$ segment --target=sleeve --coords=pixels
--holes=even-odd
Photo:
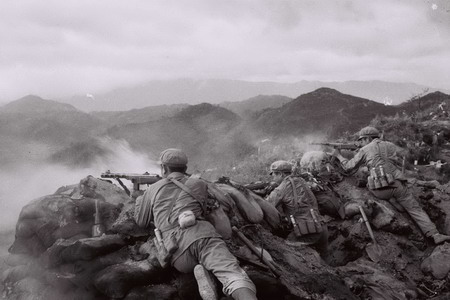
[[[283,189],[282,191],[281,187],[277,187],[272,191],[266,199],[266,201],[267,201],[275,207],[279,206],[281,204],[283,197]]]
[[[151,202],[148,196],[146,191],[143,196],[139,196],[136,200],[135,208],[134,213],[134,218],[136,222],[139,227],[147,228],[150,227],[153,216],[152,213]]]
[[[339,159],[344,170],[348,171],[349,170],[354,170],[360,167],[365,161],[365,152],[361,150],[357,152],[357,153],[353,158],[349,160],[345,158],[342,156],[339,157]]]

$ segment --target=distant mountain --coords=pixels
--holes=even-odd
[[[50,100],[45,100],[37,96],[29,95],[9,103],[1,107],[0,108],[0,112],[12,113],[35,114],[47,113],[56,112],[73,112],[78,110],[70,104],[62,103],[56,101]]]
[[[183,148],[188,154],[192,162],[199,162],[229,159],[238,156],[246,147],[251,147],[245,134],[245,130],[242,130],[242,122],[240,117],[234,113],[224,108],[206,103],[187,107],[171,118],[167,118],[151,122],[111,127],[108,131],[108,135],[117,139],[123,139],[129,142],[134,148],[152,154],[156,160],[162,148],[176,147]],[[190,166],[195,168],[197,166],[193,163]]]
[[[380,81],[355,81],[337,82],[303,81],[292,83],[262,82],[254,82],[234,80],[214,79],[203,80],[183,79],[176,80],[155,80],[138,86],[126,87],[93,96],[78,96],[61,100],[74,106],[83,111],[121,111],[157,105],[182,103],[195,104],[205,102],[215,104],[223,102],[233,102],[251,98],[260,95],[281,95],[291,98],[295,98],[302,94],[311,92],[322,87],[326,87],[338,90],[343,93],[383,103],[385,101],[395,105],[403,102],[418,94],[437,91],[437,89],[411,83],[396,83]],[[440,90],[445,93],[450,91]]]
[[[433,92],[435,93],[430,93],[420,97],[415,98],[400,105],[398,107],[408,113],[411,113],[415,111],[425,111],[431,109],[437,109],[442,102],[446,106],[450,106],[450,95],[445,94],[440,92]],[[448,111],[450,107],[444,108]]]
[[[301,136],[306,134],[319,133],[333,137],[347,131],[353,132],[366,125],[378,114],[387,115],[392,115],[397,112],[397,108],[393,106],[389,106],[365,99],[349,95],[343,94],[335,90],[327,88],[321,88],[313,92],[302,95],[279,108],[273,109],[267,109],[256,116],[253,122],[253,127],[260,132],[274,136]]]
[[[0,163],[5,163],[16,160],[43,159],[52,152],[71,143],[86,139],[98,132],[102,130],[101,122],[96,118],[78,110],[70,105],[50,100],[45,100],[35,96],[28,96],[12,102],[0,108],[0,153],[5,153],[0,158]]]
[[[195,105],[182,104],[157,106],[121,112],[101,112],[85,113],[67,105],[33,96],[17,100],[0,109],[0,165],[10,162],[49,159],[54,162],[75,166],[83,164],[87,165],[103,155],[107,155],[108,149],[95,141],[106,136],[128,142],[132,148],[149,154],[150,158],[157,159],[161,150],[170,147],[184,148],[191,160],[190,168],[197,169],[218,165],[222,162],[228,163],[245,158],[252,154],[258,153],[260,142],[264,139],[270,139],[275,146],[278,138],[290,144],[292,136],[300,139],[306,135],[317,134],[333,139],[346,132],[353,133],[370,123],[372,119],[378,115],[392,116],[404,112],[411,114],[416,111],[424,111],[437,108],[443,102],[450,106],[450,95],[435,91],[399,105],[385,105],[377,102],[347,94],[328,88],[320,88],[312,92],[304,94],[290,101],[282,96],[260,96],[235,103],[228,103],[238,111],[253,111],[242,116],[218,104],[203,103]]]
[[[122,125],[134,123],[143,123],[151,121],[155,121],[164,118],[168,118],[172,117],[183,109],[189,106],[188,104],[175,104],[171,105],[167,105],[151,106],[139,109],[135,109],[124,111],[95,111],[90,114],[103,121],[109,126]]]
[[[240,101],[232,102],[224,102],[219,104],[220,106],[225,108],[243,117],[247,117],[253,113],[263,110],[267,108],[277,108],[288,102],[292,101],[293,99],[285,96],[275,95],[259,95],[249,99]]]

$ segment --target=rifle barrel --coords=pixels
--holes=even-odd
[[[358,147],[356,144],[350,143],[340,143],[322,142],[312,142],[311,145],[318,145],[327,146],[339,149],[355,150],[359,148]]]

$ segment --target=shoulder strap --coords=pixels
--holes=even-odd
[[[299,179],[300,184],[305,191],[306,194],[309,199],[310,197],[310,200],[317,203],[317,200],[313,193],[307,185],[304,179],[300,177],[296,177]],[[297,204],[298,204],[299,198],[298,200],[298,196],[293,178],[289,176],[288,178],[292,186],[293,190],[294,198]]]
[[[298,196],[294,180],[293,179],[290,175],[288,178],[291,184],[293,192],[295,204],[296,203],[298,206],[299,202]]]
[[[154,199],[156,199],[156,194],[161,190],[161,188],[169,183],[173,183],[182,190],[189,194],[193,199],[200,203],[200,204],[202,208],[203,212],[205,212],[205,202],[202,203],[189,187],[177,180],[173,178],[165,178],[167,179],[167,183],[163,184],[159,189],[155,195]],[[178,197],[174,197],[171,202],[170,205],[169,209],[167,213],[167,220],[170,225],[170,216],[173,210],[173,208],[175,204],[178,199]],[[174,228],[179,225],[174,225],[174,226],[166,228],[160,228],[161,231],[166,231],[172,228]],[[151,204],[153,208],[153,200]]]
[[[198,198],[192,191],[189,187],[179,181],[175,179],[171,179],[171,181],[181,189],[191,196],[193,199],[200,203],[200,204],[202,208],[203,212],[205,212],[205,206],[204,208],[205,202],[203,198],[201,202]],[[175,202],[175,200],[171,206],[171,208],[169,213],[169,215],[172,210]]]

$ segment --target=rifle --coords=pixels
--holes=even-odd
[[[278,185],[278,184],[274,182],[258,181],[246,184],[243,184],[236,182],[225,176],[222,176],[215,182],[220,183],[224,183],[234,187],[240,190],[241,191],[250,190],[256,194],[262,197],[264,197],[270,194]]]
[[[343,150],[341,149],[350,150],[355,150],[359,148],[359,146],[355,144],[351,143],[334,143],[326,142],[322,143],[316,142],[312,142],[314,143],[310,143],[310,145],[319,145],[333,147],[333,148]]]
[[[133,191],[140,191],[140,184],[145,184],[149,185],[157,182],[163,178],[156,174],[151,174],[147,172],[142,174],[132,173],[111,173],[109,170],[101,174],[101,178],[112,178],[116,179],[121,186],[130,197],[131,193],[127,187],[123,183],[120,179],[125,179],[130,180],[133,184]]]
[[[270,194],[278,185],[278,184],[274,182],[270,182],[258,181],[257,182],[253,182],[248,184],[245,184],[244,187],[250,190],[251,190],[257,194],[261,195],[265,195],[263,196]]]

